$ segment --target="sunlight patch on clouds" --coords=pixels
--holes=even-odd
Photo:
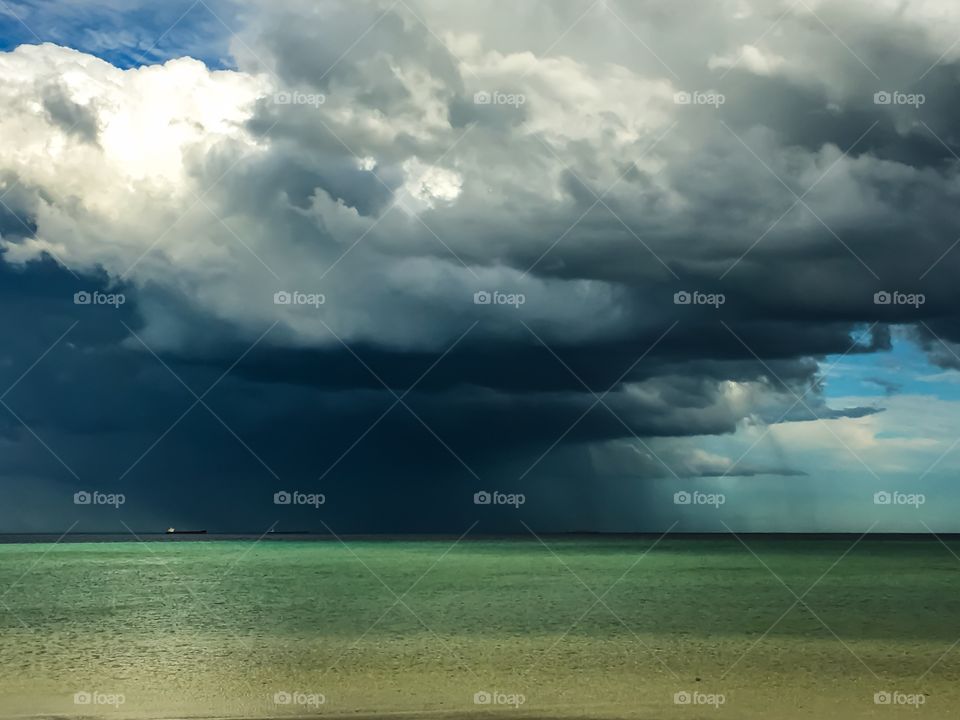
[[[884,399],[885,412],[858,418],[842,418],[820,421],[784,423],[772,427],[771,432],[781,444],[816,469],[827,473],[831,468],[842,467],[858,472],[864,469],[864,463],[876,473],[918,470],[918,474],[935,462],[956,439],[955,420],[960,410],[960,403],[923,395],[895,395]],[[863,397],[834,398],[835,405],[867,405],[873,399]],[[941,470],[960,469],[960,452],[954,457],[945,459],[940,465]]]
[[[403,165],[406,181],[396,199],[397,204],[412,213],[434,207],[439,203],[453,203],[462,193],[463,179],[460,174],[452,170],[424,163],[418,158],[414,157],[406,161]]]

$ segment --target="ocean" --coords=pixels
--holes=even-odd
[[[187,541],[120,542],[111,536],[56,543],[6,536],[0,548],[0,717],[137,718],[332,716],[479,716],[651,718],[956,717],[960,694],[960,541],[915,540],[835,539],[732,538],[699,539],[601,538],[377,540],[233,539],[193,536]]]

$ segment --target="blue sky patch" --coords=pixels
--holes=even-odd
[[[159,3],[146,0],[0,0],[0,50],[8,51],[22,44],[52,43],[73,48],[94,55],[122,68],[161,63],[174,57],[190,56],[201,60],[214,69],[233,68],[229,52],[229,38],[239,25],[236,5],[229,0],[168,0]]]
[[[900,332],[893,333],[893,346],[891,351],[861,355],[850,354],[842,359],[837,356],[830,356],[821,364],[827,397],[882,397],[896,394],[929,395],[945,400],[960,400],[960,373],[946,370],[931,363],[926,355],[919,347]]]

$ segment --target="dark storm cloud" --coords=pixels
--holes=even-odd
[[[921,326],[916,326],[909,329],[910,336],[927,352],[932,362],[940,367],[956,369],[960,369],[960,325],[956,318],[940,316],[926,320]]]
[[[137,244],[131,226],[78,201],[74,186],[63,192],[9,174],[0,231],[10,246],[0,268],[4,301],[0,330],[10,335],[0,378],[10,385],[73,321],[79,324],[11,393],[2,433],[12,449],[0,474],[51,478],[57,493],[87,481],[125,490],[141,522],[164,525],[215,517],[222,528],[247,529],[273,517],[272,491],[321,484],[336,518],[351,529],[452,530],[473,511],[468,497],[489,484],[576,499],[580,493],[653,478],[802,477],[805,471],[786,459],[770,463],[694,453],[691,438],[732,435],[745,425],[870,417],[883,407],[832,407],[822,393],[821,364],[827,356],[889,351],[891,325],[908,325],[936,362],[960,366],[938,339],[960,343],[952,279],[960,269],[957,168],[953,132],[957,66],[953,56],[912,85],[906,67],[918,77],[939,59],[920,25],[856,24],[857,11],[823,10],[884,83],[806,14],[786,14],[780,40],[724,74],[733,57],[782,14],[775,2],[738,27],[722,4],[703,4],[700,15],[663,3],[611,3],[659,53],[646,53],[612,16],[593,15],[548,57],[537,57],[583,10],[545,3],[491,17],[457,19],[433,2],[418,6],[428,23],[475,24],[478,38],[455,38],[404,10],[374,3],[252,4],[234,50],[240,71],[265,71],[272,85],[242,124],[263,151],[230,138],[184,155],[184,166],[218,216],[199,223],[175,204]],[[40,96],[50,124],[95,141],[99,106],[55,86]],[[325,291],[328,301],[317,315],[272,305],[275,290]],[[69,298],[86,284],[129,297],[120,309],[75,307]],[[673,92],[712,89],[725,94],[721,108],[677,106]],[[30,241],[49,241],[81,279],[32,259]],[[919,108],[876,104],[874,92],[924,92],[930,99]],[[520,308],[474,305],[475,291],[523,292]],[[525,94],[518,108],[475,103],[479,91]],[[317,106],[276,103],[274,91],[324,94]],[[578,528],[579,516],[543,506],[554,530]],[[877,293],[922,294],[923,303],[877,302]],[[677,301],[678,294],[723,297],[715,306]],[[122,205],[154,191],[123,178],[135,190]],[[207,399],[178,418],[226,372]],[[316,515],[295,520],[316,529]]]
[[[459,85],[460,75],[454,59],[423,26],[374,3],[347,4],[325,2],[311,5],[296,3],[278,4],[267,13],[259,15],[257,31],[263,43],[271,49],[270,57],[279,76],[289,80],[292,87],[309,87],[334,93],[339,85],[359,90],[358,96],[364,104],[387,113],[412,100],[405,86],[390,66],[390,60],[401,62],[406,69],[420,68],[439,78],[447,87]]]
[[[448,379],[405,397],[412,413],[372,383],[368,372],[349,352],[309,353],[302,379],[283,362],[288,354],[276,349],[253,353],[220,382],[205,400],[184,415],[196,399],[180,380],[200,396],[229,369],[228,360],[200,363],[165,357],[173,373],[130,338],[122,322],[133,323],[132,311],[72,306],[77,282],[48,263],[21,271],[6,270],[4,287],[30,303],[5,304],[4,327],[36,327],[28,347],[12,348],[2,376],[8,386],[20,376],[26,359],[37,356],[76,321],[74,328],[5,399],[12,410],[4,415],[4,436],[10,443],[2,471],[7,478],[30,474],[37,489],[21,518],[73,518],[72,493],[83,488],[126,494],[125,520],[141,529],[216,523],[217,529],[244,530],[282,520],[281,529],[322,529],[316,514],[298,512],[279,516],[271,498],[278,489],[322,488],[341,531],[361,531],[375,527],[392,531],[459,530],[473,512],[470,496],[489,484],[563,495],[571,491],[569,458],[581,456],[580,447],[633,433],[645,436],[732,432],[738,419],[714,397],[717,389],[706,380],[681,376],[652,380],[658,399],[640,406],[615,392],[604,400],[611,408],[591,407],[594,397],[576,393],[558,375],[555,392],[525,391],[519,394],[463,389],[451,380],[470,376],[467,367],[478,360],[470,349],[449,356]],[[634,477],[717,477],[726,467],[690,463],[667,449],[657,451],[667,461],[648,459],[633,465]],[[401,355],[374,357],[360,349],[363,360],[395,381],[399,391],[426,368]],[[571,455],[545,459],[532,476],[520,480],[538,457],[565,432]],[[89,529],[116,528],[116,515],[99,511],[81,516]],[[744,465],[737,476],[803,474],[797,469]],[[485,530],[519,530],[516,516],[487,517]],[[575,527],[578,516],[556,512],[548,519],[554,528]],[[530,377],[549,363],[542,357],[528,360]],[[310,379],[329,372],[333,379],[318,387]],[[508,363],[508,351],[490,362]],[[580,459],[581,472],[588,473],[591,466]],[[368,436],[371,424],[390,410]],[[417,363],[437,360],[424,354]]]

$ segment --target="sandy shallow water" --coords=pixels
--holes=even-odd
[[[750,545],[761,561],[733,538],[712,540],[666,540],[641,559],[652,541],[638,539],[550,541],[555,556],[537,541],[465,541],[437,562],[451,543],[440,541],[283,542],[4,544],[0,555],[0,717],[186,718],[191,717],[396,717],[654,718],[955,718],[960,704],[960,650],[951,647],[960,637],[960,564],[940,543],[919,541],[865,541],[831,570],[850,542],[759,540]]]

